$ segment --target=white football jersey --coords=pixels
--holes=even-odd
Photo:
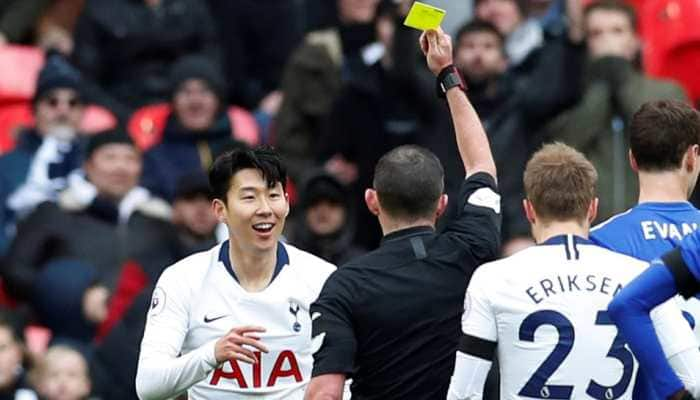
[[[607,250],[579,237],[563,235],[517,253],[510,257],[480,266],[472,277],[466,296],[462,327],[465,334],[497,343],[501,375],[501,399],[631,399],[636,373],[636,361],[607,314],[607,308],[613,296],[647,267],[647,263]],[[667,357],[698,345],[674,299],[652,311],[652,319]]]
[[[229,259],[228,240],[210,250],[187,257],[164,271],[155,288],[142,343],[137,378],[137,390],[142,398],[163,398],[188,390],[189,400],[206,399],[303,399],[304,390],[310,378],[312,367],[310,304],[316,299],[326,279],[336,269],[333,265],[287,244],[278,244],[278,265],[270,285],[261,292],[249,293],[239,285]],[[260,362],[253,365],[233,360],[217,365],[214,356],[214,343],[233,328],[248,325],[262,326],[267,330],[259,336],[270,353],[257,354]]]

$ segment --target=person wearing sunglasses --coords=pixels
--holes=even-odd
[[[35,93],[32,103],[34,126],[19,130],[17,137],[17,144],[14,150],[0,157],[0,254],[2,254],[13,235],[14,222],[28,214],[40,203],[47,200],[55,200],[58,192],[66,187],[66,176],[75,169],[79,168],[81,162],[78,130],[84,109],[81,94],[81,74],[74,68],[58,53],[48,53],[44,66],[38,76]]]

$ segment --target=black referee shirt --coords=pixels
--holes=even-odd
[[[314,355],[313,376],[340,373],[353,378],[352,400],[377,399],[446,399],[461,330],[460,323],[466,290],[470,277],[477,266],[496,257],[500,243],[500,202],[494,179],[486,173],[478,173],[464,181],[460,195],[461,209],[456,218],[439,235],[430,227],[414,227],[386,235],[378,249],[341,267],[329,277],[318,299],[311,307],[314,342],[321,347]]]

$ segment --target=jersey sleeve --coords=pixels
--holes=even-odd
[[[489,286],[486,270],[488,266],[486,265],[476,271],[471,280],[465,297],[464,310],[462,318],[462,330],[464,335],[473,337],[494,343],[497,342],[498,336],[496,317],[493,309],[487,295]]]
[[[482,399],[483,390],[495,351],[497,338],[497,327],[495,317],[486,294],[485,286],[487,283],[484,277],[484,266],[473,275],[465,297],[462,325],[463,334],[456,355],[455,365],[448,392],[448,399]]]
[[[189,319],[190,290],[171,268],[165,271],[159,280],[153,293],[141,346],[136,379],[136,389],[140,399],[159,399],[173,397],[183,392],[193,385],[202,380],[216,367],[215,350],[215,340],[205,344],[191,352],[181,355],[181,348],[188,331]]]
[[[494,177],[484,172],[480,172],[471,176],[463,182],[459,197],[457,201],[458,211],[456,218],[446,226],[444,233],[454,245],[466,251],[477,265],[496,258],[500,247],[501,213],[501,199]]]
[[[678,298],[673,298],[668,300],[651,311],[650,315],[654,325],[654,329],[658,336],[667,359],[685,350],[698,348],[697,340],[688,322],[683,316],[678,303]]]
[[[314,354],[313,377],[325,374],[344,374],[349,376],[352,372],[357,344],[352,323],[352,292],[340,274],[341,270],[329,276],[318,298],[311,306],[312,332],[312,350]]]
[[[693,346],[694,338],[678,307],[674,302],[675,287],[671,276],[664,266],[658,263],[653,263],[650,267],[626,286],[623,290],[614,297],[608,308],[608,313],[634,354],[645,374],[658,394],[666,398],[683,388],[683,384],[668,363],[667,358]]]

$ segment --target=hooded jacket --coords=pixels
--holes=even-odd
[[[289,237],[290,243],[323,259],[336,265],[341,265],[366,252],[352,244],[355,235],[356,221],[352,204],[347,201],[348,192],[334,177],[320,170],[307,177],[300,190],[299,209],[296,221],[291,230]],[[314,233],[306,222],[306,212],[318,199],[325,199],[330,198],[341,201],[346,213],[344,222],[338,231],[328,235],[319,235]],[[325,192],[326,188],[333,193]]]
[[[60,194],[58,202],[44,202],[18,225],[17,235],[0,267],[9,294],[19,300],[31,300],[33,296],[33,286],[36,278],[47,262],[58,260],[79,260],[93,267],[99,282],[110,288],[114,288],[122,263],[132,254],[136,254],[158,244],[163,234],[171,229],[169,221],[170,206],[162,200],[154,197],[145,189],[138,187],[131,190],[117,205],[99,196],[94,186],[78,174],[71,174],[68,188]]]

